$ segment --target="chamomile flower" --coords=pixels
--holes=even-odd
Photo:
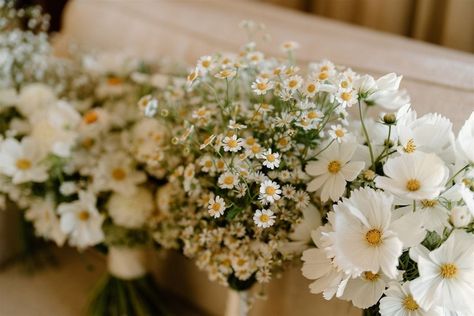
[[[226,205],[224,199],[219,196],[210,199],[208,205],[208,211],[211,216],[215,218],[218,218],[223,215],[226,208]]]
[[[204,56],[200,58],[199,59],[197,63],[197,69],[203,74],[205,74],[211,70],[215,65],[212,59],[212,56]]]
[[[275,182],[270,180],[265,180],[260,186],[260,199],[272,203],[279,200],[281,198],[281,194],[282,192],[279,185]]]
[[[231,189],[235,187],[239,182],[238,176],[230,172],[226,172],[222,174],[221,174],[218,179],[218,184],[220,188],[225,189]]]
[[[265,78],[257,78],[255,82],[252,83],[251,87],[256,95],[265,95],[269,90],[273,89],[273,82],[272,82]]]
[[[230,79],[234,77],[235,77],[236,73],[237,73],[236,70],[232,69],[224,69],[215,74],[215,76],[216,78],[221,79]]]
[[[300,44],[294,41],[285,41],[287,42],[283,42],[280,46],[280,48],[283,52],[287,53],[292,52],[298,49]]]
[[[318,161],[311,161],[307,164],[306,169],[307,174],[316,178],[307,184],[307,191],[313,192],[321,188],[321,200],[326,201],[330,198],[335,202],[343,195],[347,181],[353,181],[364,167],[365,163],[358,161],[350,161],[356,150],[358,144],[347,142],[340,144],[335,142],[318,155]]]
[[[443,161],[439,157],[434,154],[429,154],[421,152],[416,152],[412,154],[405,154],[398,157],[388,159],[383,168],[386,176],[375,178],[375,183],[377,187],[383,189],[396,195],[405,200],[417,200],[432,199],[437,197],[443,189],[448,177],[449,172]]]
[[[342,108],[350,107],[357,102],[357,92],[354,90],[344,89],[340,89],[342,90],[339,90],[336,96],[336,99],[340,104]]]
[[[348,131],[340,125],[339,124],[337,125],[332,125],[331,128],[328,133],[332,138],[336,140],[340,143],[347,139]]]
[[[244,143],[244,141],[242,138],[238,138],[237,135],[233,134],[235,135],[229,137],[229,136],[224,137],[223,141],[222,142],[224,146],[224,151],[229,152],[238,152],[242,147]]]
[[[272,153],[272,149],[268,149],[268,150],[262,153],[257,155],[257,158],[265,160],[263,162],[264,166],[270,169],[274,169],[279,167],[280,163],[280,154],[278,153]]]
[[[256,225],[261,228],[267,228],[271,226],[275,223],[275,219],[276,217],[272,211],[267,209],[263,209],[261,210],[257,210],[254,215],[253,219]]]
[[[303,82],[303,81],[302,77],[298,75],[294,75],[284,80],[283,85],[286,90],[293,92],[297,90],[302,86]]]

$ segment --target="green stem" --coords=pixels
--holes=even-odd
[[[465,166],[457,172],[446,182],[446,186],[453,181],[456,177],[470,166],[470,164],[468,164]]]
[[[375,163],[373,151],[369,136],[364,122],[362,111],[362,107],[359,99],[358,104],[359,114],[363,131],[364,133],[369,150],[371,161],[371,167],[369,168],[374,169],[375,167]]]

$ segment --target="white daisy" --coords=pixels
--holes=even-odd
[[[197,65],[197,69],[203,74],[205,74],[215,66],[211,56],[203,56],[198,60]]]
[[[264,200],[268,202],[272,203],[280,199],[282,191],[281,191],[280,187],[277,183],[270,180],[265,180],[260,186],[260,199]]]
[[[68,203],[61,203],[58,207],[58,212],[61,216],[60,221],[61,230],[68,235],[69,243],[72,246],[76,246],[81,249],[96,245],[104,240],[104,235],[102,229],[102,225],[104,218],[98,211],[96,207],[96,197],[92,192],[79,191],[79,200]]]
[[[262,159],[264,159],[263,165],[270,169],[274,169],[279,167],[280,163],[280,154],[278,153],[272,153],[272,149],[268,149],[268,150],[262,153],[257,155],[257,158]]]
[[[284,80],[283,84],[286,90],[287,89],[289,91],[295,91],[301,87],[303,83],[303,79],[298,75],[294,75]]]
[[[257,78],[255,82],[252,83],[251,87],[255,94],[258,95],[264,95],[270,90],[274,87],[273,82],[270,81],[266,78]]]
[[[287,42],[283,42],[280,46],[281,50],[286,53],[292,52],[296,50],[300,47],[299,43],[298,43],[294,41],[285,41]]]
[[[375,183],[377,187],[390,192],[398,196],[404,200],[414,200],[433,199],[437,197],[443,189],[449,175],[449,171],[442,160],[434,154],[429,154],[421,152],[416,152],[410,155],[406,154],[397,157],[388,159],[383,168],[385,176],[375,178]]]
[[[227,189],[231,189],[235,187],[239,182],[238,176],[230,172],[226,172],[222,174],[221,174],[218,179],[218,184],[220,188]]]
[[[380,310],[381,316],[435,316],[440,315],[434,309],[427,310],[422,309],[413,297],[413,296],[410,290],[410,282],[405,282],[402,286],[397,282],[391,282],[388,289],[385,292],[385,296],[381,299],[380,304]]]
[[[350,199],[345,198],[334,206],[334,213],[333,232],[329,233],[329,237],[333,243],[332,250],[335,255],[335,263],[348,273],[357,273],[357,271],[369,271],[376,274],[380,270],[390,278],[395,278],[398,273],[397,269],[398,259],[402,252],[402,243],[390,226],[393,200],[393,196],[383,192],[371,189],[364,188],[352,191]]]
[[[242,138],[238,138],[237,135],[234,134],[234,135],[230,137],[228,136],[224,137],[223,141],[222,142],[224,146],[224,151],[229,152],[238,152],[242,147],[244,143],[244,141]]]
[[[418,251],[409,252],[413,259],[418,262],[419,277],[411,282],[409,286],[414,298],[419,305],[426,310],[436,306],[441,307],[451,312],[456,312],[467,315],[474,313],[474,306],[471,301],[474,296],[474,238],[472,235],[460,230],[454,230],[446,241],[438,248],[430,252],[421,245]]]
[[[339,124],[337,125],[332,125],[330,130],[328,132],[329,135],[338,142],[340,143],[347,139],[348,131]]]
[[[267,209],[263,209],[261,210],[257,210],[254,215],[253,219],[256,225],[261,228],[267,228],[271,226],[275,223],[275,219],[276,217],[272,211]]]
[[[45,182],[48,178],[48,169],[43,160],[47,157],[44,152],[33,139],[24,137],[21,142],[13,138],[9,138],[0,143],[0,172],[12,178],[13,184],[18,184],[32,181],[33,182]]]
[[[355,161],[350,161],[356,150],[357,144],[348,142],[340,143],[335,142],[318,155],[318,161],[310,161],[306,167],[306,172],[311,176],[317,177],[307,184],[307,191],[313,192],[321,188],[321,200],[324,202],[330,198],[334,201],[338,200],[344,193],[347,181],[353,181],[365,166],[365,162]]]
[[[226,208],[226,205],[224,199],[219,196],[214,197],[216,198],[211,198],[208,203],[208,211],[211,216],[215,218],[218,218],[223,215]]]
[[[233,78],[236,74],[236,70],[232,69],[224,69],[215,74],[215,76],[216,78],[221,79],[228,79]]]

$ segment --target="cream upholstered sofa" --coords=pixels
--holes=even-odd
[[[63,29],[56,43],[59,52],[72,42],[87,48],[111,50],[119,49],[137,53],[149,58],[167,57],[178,58],[193,63],[199,56],[219,50],[236,50],[246,39],[237,26],[242,19],[249,19],[265,23],[272,38],[273,45],[267,45],[263,51],[270,54],[279,54],[278,44],[289,39],[299,42],[301,47],[297,55],[302,62],[328,58],[339,64],[347,65],[358,71],[379,75],[393,71],[404,75],[403,85],[412,96],[412,102],[420,114],[432,111],[440,112],[453,120],[457,129],[474,109],[474,59],[472,55],[350,26],[251,1],[213,0],[167,0],[78,0],[70,2],[65,12]],[[281,278],[274,281],[267,287],[268,300],[258,302],[252,311],[251,315],[359,315],[360,311],[341,301],[325,302],[320,295],[309,294],[307,287],[309,282],[300,275],[299,266],[296,262]],[[158,281],[165,287],[186,298],[209,314],[223,315],[226,296],[225,289],[208,281],[206,275],[196,269],[191,262],[173,253],[162,253],[155,257],[155,270]]]

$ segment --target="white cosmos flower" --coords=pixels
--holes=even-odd
[[[410,289],[414,298],[423,309],[429,309],[435,306],[441,307],[451,312],[457,312],[464,315],[469,315],[474,313],[474,306],[471,301],[474,296],[474,238],[472,235],[460,230],[454,230],[446,241],[438,248],[430,252],[422,246],[416,251],[410,252],[411,257],[418,263],[419,277],[411,282]]]
[[[263,209],[261,210],[257,210],[254,215],[253,219],[256,225],[261,228],[267,228],[271,226],[275,223],[275,219],[276,217],[272,211],[267,209]]]
[[[30,206],[27,210],[25,214],[25,218],[33,223],[35,230],[35,234],[48,240],[54,241],[58,246],[62,246],[66,240],[66,236],[63,231],[61,231],[59,223],[59,217],[55,212],[56,208],[51,197],[47,197],[43,199],[38,199],[33,201]]]
[[[365,99],[371,103],[380,106],[389,110],[396,110],[410,102],[410,99],[405,90],[400,91],[399,87],[402,77],[403,76],[398,76],[394,73],[390,73],[376,80],[375,87],[371,84],[366,84],[367,87],[370,87],[369,96]]]
[[[76,143],[78,133],[77,129],[80,122],[80,114],[75,110],[71,104],[62,101],[58,101],[42,111],[37,113],[30,118],[32,129],[31,135],[34,140],[43,147],[43,149],[61,157],[70,157],[72,148]]]
[[[214,197],[209,200],[208,207],[208,211],[211,216],[215,218],[218,218],[223,215],[226,208],[226,205],[224,199],[219,196]]]
[[[385,296],[381,299],[380,304],[380,312],[381,316],[440,316],[440,313],[433,309],[427,310],[422,309],[413,297],[413,296],[410,290],[410,282],[406,282],[402,285],[397,282],[391,282],[388,289],[385,292]]]
[[[268,150],[262,153],[257,155],[257,158],[262,159],[264,159],[263,165],[270,169],[278,168],[280,164],[280,154],[278,153],[272,153],[272,151],[273,150],[269,149]]]
[[[392,193],[404,200],[414,200],[433,199],[437,197],[444,188],[449,175],[449,171],[442,160],[435,154],[419,152],[411,154],[406,154],[393,158],[388,159],[383,168],[385,176],[375,178],[376,187],[383,189]]]
[[[365,271],[376,273],[380,270],[390,278],[395,278],[398,274],[397,267],[403,244],[391,226],[391,219],[393,196],[383,192],[371,189],[364,188],[352,191],[350,199],[345,198],[334,206],[334,212],[333,231],[328,234],[332,243],[331,250],[335,255],[335,263],[349,274]]]
[[[459,132],[456,143],[456,147],[458,151],[463,157],[471,163],[474,163],[474,112],[472,112],[469,118],[465,123]]]
[[[280,199],[281,198],[281,194],[282,192],[279,185],[275,182],[270,180],[265,180],[260,186],[260,199],[272,203]]]
[[[468,208],[464,206],[456,206],[451,209],[450,216],[450,220],[454,227],[458,228],[465,227],[470,224],[472,220],[472,216]]]
[[[125,195],[134,195],[138,185],[142,183],[146,180],[146,175],[142,171],[138,171],[133,160],[127,153],[118,151],[106,154],[99,158],[98,166],[93,174],[93,186],[97,192],[110,190]]]
[[[340,143],[334,142],[318,156],[318,161],[310,161],[306,167],[306,173],[316,178],[307,184],[307,191],[313,192],[321,188],[321,200],[325,203],[330,197],[333,201],[337,201],[344,193],[347,181],[353,181],[364,167],[365,163],[358,161],[354,162],[350,161],[357,147],[357,144],[349,142]]]
[[[104,218],[98,211],[96,207],[96,197],[92,192],[79,191],[79,199],[70,203],[61,203],[58,207],[58,212],[61,216],[60,221],[61,230],[68,235],[69,243],[72,246],[76,246],[81,249],[96,245],[104,240],[104,235],[102,229],[102,225]]]
[[[359,308],[368,308],[376,304],[382,296],[384,292],[387,285],[388,278],[381,273],[375,273],[368,271],[366,271],[361,274],[361,276],[356,278],[352,278],[348,280],[341,298],[347,300],[351,301],[353,305]]]
[[[124,227],[132,229],[138,229],[143,227],[152,215],[155,206],[151,192],[147,189],[139,186],[133,195],[125,195],[118,193],[113,193],[108,201],[107,208],[110,216],[115,224]]]
[[[0,143],[0,172],[12,178],[13,184],[18,184],[32,181],[33,182],[45,182],[48,178],[48,169],[43,160],[47,157],[45,153],[35,140],[26,137],[20,142],[14,138],[9,138]]]

